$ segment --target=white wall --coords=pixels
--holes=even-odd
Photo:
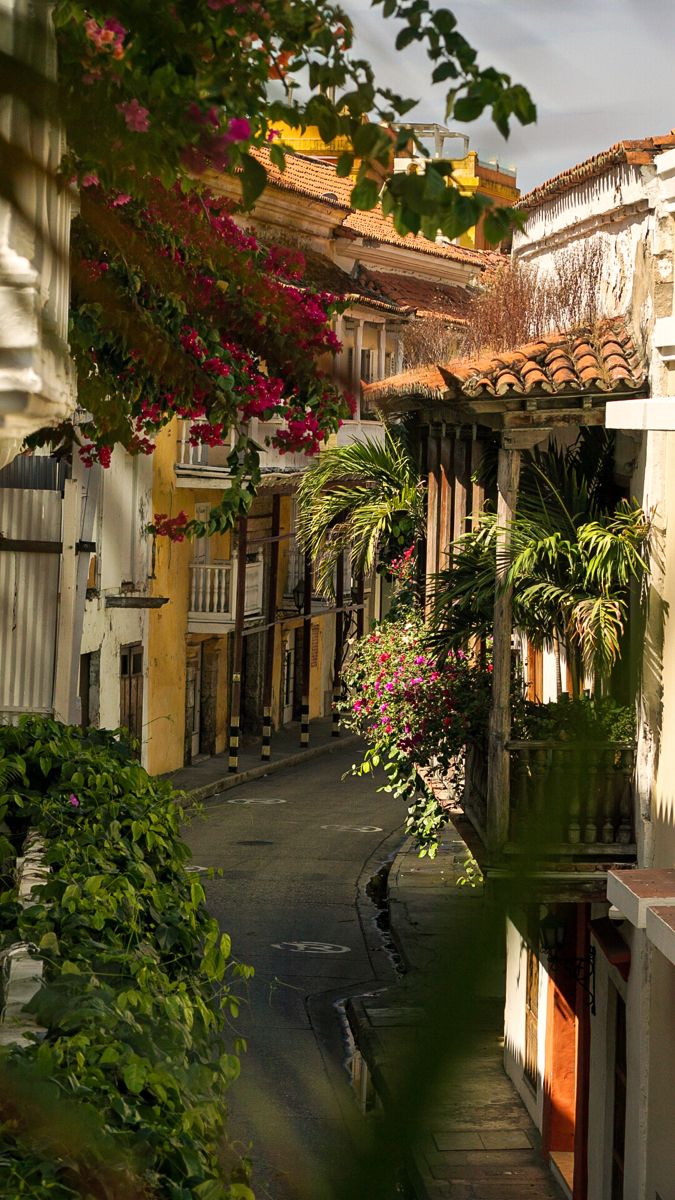
[[[547,1009],[548,988],[549,976],[540,961],[539,967],[538,1016],[537,1036],[538,1040],[537,1083],[536,1095],[524,1073],[526,1004],[527,958],[527,945],[513,919],[506,917],[506,977],[504,1031],[504,1067],[515,1086],[537,1128],[541,1131],[543,1116]]]
[[[113,452],[111,466],[103,475],[95,525],[97,597],[86,601],[81,654],[100,652],[99,726],[113,730],[120,724],[120,648],[125,645],[141,642],[144,649],[143,756],[145,760],[148,662],[148,609],[106,607],[106,596],[117,596],[125,591],[121,584],[128,584],[135,594],[147,594],[150,569],[151,541],[144,528],[152,519],[152,459],[144,456],[130,457],[119,447]]]

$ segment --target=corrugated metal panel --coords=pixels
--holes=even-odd
[[[15,721],[22,712],[48,712],[52,711],[60,560],[60,555],[23,552],[0,552],[0,721]],[[60,541],[61,536],[62,503],[59,491],[12,489],[0,489],[0,529],[7,538]]]
[[[37,489],[62,491],[67,472],[67,464],[48,456],[40,455],[18,456],[0,472],[0,489]]]

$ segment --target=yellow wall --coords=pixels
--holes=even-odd
[[[151,595],[170,598],[160,610],[150,610],[147,714],[148,730],[148,769],[151,774],[159,774],[181,768],[184,762],[186,663],[190,576],[189,568],[193,559],[194,547],[192,541],[172,542],[167,537],[156,538],[154,574]],[[175,487],[175,468],[177,453],[178,422],[174,420],[157,438],[153,464],[153,511],[175,517],[182,509],[189,518],[195,516],[195,506],[200,503],[217,504],[219,492]],[[217,638],[221,643],[217,695],[217,751],[224,749],[227,741],[228,701],[228,655],[227,636]],[[230,558],[231,536],[227,534],[211,538],[210,558]],[[189,638],[191,643],[207,640],[203,634]]]

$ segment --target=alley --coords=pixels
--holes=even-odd
[[[401,841],[401,810],[369,780],[340,779],[354,759],[354,748],[344,747],[338,753],[243,785],[213,798],[187,832],[195,867],[223,867],[223,877],[204,881],[209,908],[232,938],[234,955],[256,968],[236,1029],[250,1041],[240,1077],[232,1092],[230,1130],[240,1149],[253,1142],[256,1196],[279,1200],[322,1200],[326,1180],[349,1153],[349,1125],[359,1120],[344,1068],[345,1046],[335,1002],[348,995],[393,982],[394,970],[374,920],[375,910],[364,894],[365,883]]]

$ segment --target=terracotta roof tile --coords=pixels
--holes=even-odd
[[[479,269],[505,261],[504,256],[494,251],[484,251],[466,248],[450,243],[440,243],[432,241],[420,235],[409,234],[402,236],[397,233],[391,220],[383,215],[380,208],[368,211],[352,211],[342,224],[342,228],[373,242],[403,246],[427,254],[475,265]]]
[[[573,333],[554,333],[512,351],[486,355],[473,359],[458,359],[429,368],[417,369],[365,386],[364,391],[371,401],[386,407],[398,398],[430,397],[438,400],[492,395],[507,398],[542,396],[636,392],[645,386],[646,372],[631,335],[622,318],[614,318],[597,327]]]
[[[371,291],[377,292],[422,317],[438,318],[464,324],[469,298],[465,289],[457,285],[442,284],[417,277],[386,272],[376,272],[362,268],[358,276],[359,281]]]
[[[305,261],[305,268],[302,279],[303,284],[322,291],[328,291],[351,302],[361,303],[382,310],[408,316],[409,308],[398,301],[396,297],[388,295],[363,273],[355,278],[327,257],[305,248],[302,253]]]
[[[380,207],[370,211],[353,210],[350,202],[353,180],[339,177],[333,164],[302,155],[286,153],[286,168],[282,173],[272,164],[267,149],[251,151],[265,168],[270,183],[275,186],[319,201],[346,214],[337,231],[345,236],[363,237],[375,242],[403,246],[429,255],[475,265],[478,270],[505,260],[504,256],[496,252],[470,249],[450,243],[437,243],[418,235],[409,234],[404,237],[397,233],[390,218],[385,218]]]
[[[650,164],[659,153],[675,146],[675,131],[671,130],[668,134],[649,138],[620,141],[609,148],[560,173],[523,195],[515,202],[515,207],[530,211],[551,199],[601,174],[612,166],[624,164],[637,166]]]

